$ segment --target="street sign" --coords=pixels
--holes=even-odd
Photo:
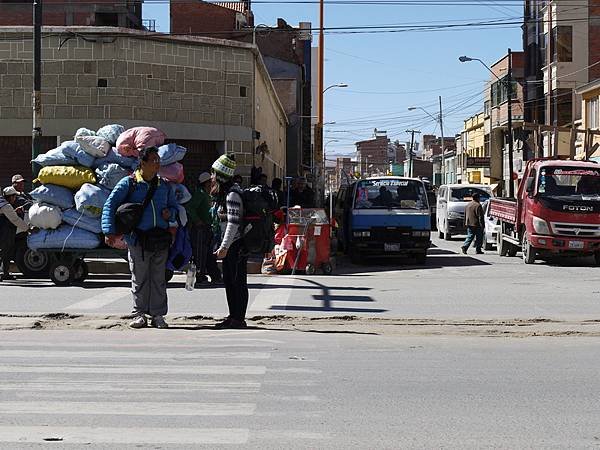
[[[490,167],[490,162],[491,158],[489,157],[467,157],[467,167],[472,168],[483,168]]]

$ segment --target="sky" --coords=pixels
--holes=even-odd
[[[356,141],[372,138],[374,128],[387,131],[390,139],[406,142],[411,139],[405,130],[416,129],[425,134],[439,134],[439,124],[422,110],[408,111],[411,106],[423,107],[432,116],[437,117],[439,110],[438,96],[442,96],[444,136],[453,136],[462,129],[464,120],[483,110],[484,85],[490,74],[479,62],[459,63],[458,56],[465,55],[480,59],[490,65],[506,54],[508,47],[517,52],[523,49],[520,25],[516,23],[494,27],[473,27],[451,30],[351,34],[334,33],[325,35],[325,86],[347,82],[348,88],[333,88],[326,92],[324,102],[324,122],[336,122],[325,126],[324,139],[328,159],[337,155],[354,155]],[[438,0],[434,6],[432,0],[398,1],[393,5],[382,5],[376,1],[364,5],[326,4],[325,13],[325,27],[336,27],[396,25],[436,25],[486,21],[519,22],[523,14],[523,2],[514,0],[474,0],[468,5],[455,4],[458,0]],[[279,17],[284,18],[290,25],[297,26],[299,22],[312,22],[314,28],[318,27],[318,3],[298,4],[282,0],[277,3],[252,3],[256,23],[275,26]],[[157,19],[157,31],[169,32],[168,3],[144,4],[144,17]],[[318,34],[314,33],[313,46],[318,44]]]

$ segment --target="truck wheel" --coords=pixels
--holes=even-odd
[[[523,260],[525,264],[534,264],[536,259],[536,254],[537,252],[534,247],[532,247],[528,240],[527,234],[524,234],[523,239],[522,246]]]
[[[508,253],[508,246],[509,244],[503,240],[502,235],[501,233],[498,233],[497,238],[497,252],[499,256],[503,257],[507,255]]]
[[[87,277],[89,273],[89,269],[87,263],[83,260],[79,260],[74,264],[73,283],[82,283]]]
[[[446,230],[444,234],[445,234],[444,238],[446,241],[450,241],[452,239],[452,235],[451,234],[448,230],[448,227],[446,223]]]
[[[74,274],[74,267],[66,261],[59,260],[50,265],[50,277],[54,284],[58,286],[68,286],[72,283]]]
[[[360,264],[362,259],[360,252],[360,251],[350,246],[349,249],[349,254],[351,262],[356,265]]]
[[[316,273],[316,269],[314,265],[312,264],[307,264],[305,268],[305,274],[311,276],[315,274]]]
[[[332,267],[331,263],[327,262],[321,266],[322,273],[326,275],[331,275],[333,271],[333,267]]]
[[[415,256],[416,262],[419,265],[425,265],[426,263],[427,254],[425,253],[420,253]]]

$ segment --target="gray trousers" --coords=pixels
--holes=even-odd
[[[162,316],[167,314],[167,285],[165,277],[166,265],[169,250],[167,249],[162,251],[152,252],[146,250],[142,252],[142,248],[139,244],[134,246],[129,246],[128,256],[129,262],[129,266],[132,276],[132,286],[131,290],[133,298],[133,313],[137,315],[146,314],[152,316]]]

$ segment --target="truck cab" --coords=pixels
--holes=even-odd
[[[529,161],[518,190],[516,201],[499,200],[496,205],[492,204],[492,214],[500,218],[502,222],[502,234],[504,242],[499,242],[499,253],[506,252],[506,242],[521,248],[525,263],[533,263],[537,257],[546,257],[559,254],[581,256],[594,254],[597,263],[600,263],[600,165],[593,162],[539,159]]]
[[[418,179],[399,177],[374,177],[358,181],[340,190],[336,203],[336,219],[340,227],[338,231],[338,241],[345,252],[349,254],[353,262],[361,262],[365,257],[374,256],[378,257],[405,256],[414,256],[419,264],[425,263],[427,251],[431,243],[431,214],[424,184]]]

